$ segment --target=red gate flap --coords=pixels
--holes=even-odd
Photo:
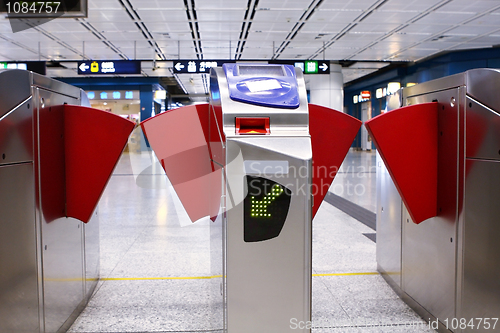
[[[68,105],[56,106],[64,110],[64,117],[66,192],[66,208],[67,216],[76,218],[84,222],[88,222],[107,184],[134,127],[135,123],[112,113],[87,107]]]
[[[313,104],[309,104],[309,131],[311,136],[311,140],[313,156],[313,179],[312,192],[314,199],[314,203],[312,211],[312,216],[314,217],[325,196],[353,141],[362,124],[359,120],[344,113],[325,107]]]
[[[198,104],[200,105],[187,106],[165,112],[142,122],[141,125],[144,132],[189,216],[192,222],[209,215],[214,216],[219,210],[221,191],[221,186],[213,186],[213,181],[220,185],[220,173],[215,171],[211,161],[208,142],[209,104]],[[218,199],[210,201],[210,196]],[[210,203],[217,206],[210,208]]]
[[[437,215],[438,163],[438,103],[425,103],[401,108],[380,115],[366,122],[365,125],[373,139],[376,146],[414,222],[418,224],[425,220]]]

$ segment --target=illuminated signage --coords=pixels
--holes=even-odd
[[[33,72],[38,73],[42,75],[46,75],[46,62],[44,61],[29,61],[27,62],[0,62],[0,69],[17,69],[33,71]]]
[[[135,90],[133,91],[87,91],[87,97],[91,100],[119,100],[123,99],[132,100],[138,100],[140,99],[139,95],[139,91]]]
[[[247,184],[248,193],[244,200],[244,242],[255,242],[267,240],[278,236],[283,228],[289,210],[291,199],[291,192],[288,188],[269,179],[247,175],[245,176]]]
[[[365,102],[370,100],[371,96],[371,92],[369,91],[361,91],[359,95],[355,95],[353,98],[353,103],[355,104]]]
[[[209,73],[211,68],[216,67],[221,67],[225,63],[235,63],[235,61],[229,60],[178,60],[173,62],[173,72],[178,74],[179,73]]]
[[[78,74],[81,75],[109,74],[113,75],[134,74],[141,74],[141,62],[133,60],[118,60],[116,61],[82,61],[78,62]]]
[[[273,60],[268,62],[271,64],[280,64],[291,65],[300,68],[304,74],[330,74],[330,61],[302,60],[304,61],[292,60]]]
[[[167,96],[166,92],[167,94],[166,90],[158,90],[154,92],[154,99],[162,100],[166,99]]]
[[[369,91],[362,91],[361,94],[362,99],[367,99],[371,98],[371,92]]]

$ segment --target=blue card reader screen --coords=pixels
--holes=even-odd
[[[294,67],[290,65],[264,65],[260,64],[256,65],[230,63],[222,64],[227,80],[231,100],[255,105],[273,108],[278,108],[295,109],[299,107],[300,103],[297,84],[297,80]]]

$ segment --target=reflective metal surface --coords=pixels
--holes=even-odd
[[[377,212],[376,218],[377,244],[377,259],[378,269],[401,288],[401,247],[402,225],[402,201],[386,167],[379,154],[377,153]]]
[[[42,209],[41,213],[42,249],[45,332],[56,332],[65,322],[83,299],[84,286],[83,263],[83,223],[77,220],[64,217],[64,181],[55,170],[60,170],[64,173],[64,141],[58,140],[64,135],[64,126],[62,114],[55,114],[50,107],[66,103],[71,104],[79,103],[79,100],[38,88],[35,96],[40,104],[43,99],[44,107],[39,107],[35,110],[38,114],[39,152],[40,201],[39,205]],[[59,204],[55,201],[56,196],[60,197]],[[57,191],[56,186],[60,187],[60,191]]]
[[[451,89],[438,92],[432,92],[416,97],[407,97],[407,103],[411,105],[435,101],[439,102],[438,127],[441,134],[438,141],[438,205],[440,212],[439,216],[430,219],[418,225],[413,224],[408,214],[403,215],[402,266],[402,278],[404,291],[438,318],[455,318],[456,261],[457,227],[458,209],[456,199],[458,195],[458,167],[459,159],[458,154],[459,138],[458,131],[459,103],[460,89]],[[449,102],[453,99],[457,101],[453,106]],[[451,197],[450,201],[443,200]]]
[[[22,162],[33,161],[33,113],[32,106],[33,104],[31,98],[29,98],[4,115],[3,119],[0,122],[0,165],[5,164],[18,163]]]
[[[403,89],[402,93],[404,106],[437,101],[439,106],[438,175],[438,215],[415,226],[404,208],[402,219],[403,231],[401,236],[402,282],[400,286],[390,283],[410,305],[425,318],[441,320],[439,332],[489,332],[493,330],[485,324],[479,325],[478,319],[497,318],[500,311],[500,246],[498,241],[500,234],[498,219],[500,212],[497,202],[500,194],[500,103],[498,96],[500,85],[500,70],[478,69]],[[381,211],[385,201],[398,206],[400,198],[390,196],[390,183],[383,181],[384,171],[378,168],[378,206],[381,222],[377,227],[377,258],[379,269],[383,272],[394,266],[396,255],[385,250],[390,248],[391,240],[382,238],[387,232],[390,219]],[[469,325],[471,319],[476,324],[446,329],[444,323],[450,323],[454,318],[466,320]]]
[[[500,74],[500,70],[496,69],[474,69],[466,72],[465,76],[467,84],[467,95],[489,107],[496,111],[498,114],[500,111],[500,99],[498,99],[498,93],[500,90],[500,82],[499,78]]]
[[[309,120],[305,84],[302,73],[297,71],[300,106],[296,109],[267,108],[231,100],[224,71],[220,68],[212,68],[211,76],[210,131],[209,135],[215,168],[225,168],[223,183],[225,189],[222,206],[227,213],[219,216],[211,226],[211,247],[212,273],[223,278],[214,280],[212,287],[213,305],[213,329],[220,329],[218,316],[222,308],[224,329],[229,333],[262,332],[292,332],[291,320],[306,322],[311,321],[311,246],[312,242],[311,227],[312,206],[311,197],[311,165],[312,153],[308,125]],[[288,214],[278,236],[258,241],[245,241],[244,201],[248,190],[246,180],[247,173],[244,161],[262,162],[269,161],[268,165],[284,165],[276,161],[287,161],[290,172],[280,173],[270,172],[258,175],[287,187],[292,191]],[[236,135],[235,117],[270,117],[270,135]],[[310,333],[310,328],[298,331]],[[215,284],[222,281],[219,289]]]
[[[27,71],[17,70],[0,70],[0,87],[16,87],[15,92],[10,89],[0,89],[0,120],[6,114],[31,96],[31,73]]]
[[[33,162],[14,165],[0,166],[0,222],[0,332],[10,333],[15,332],[39,332],[38,283],[36,254],[34,192],[34,175]]]
[[[97,214],[94,214],[86,229],[81,221],[66,218],[64,210],[64,148],[62,115],[51,113],[50,106],[67,104],[80,105],[81,90],[76,88],[30,72],[18,70],[0,71],[0,274],[0,331],[10,333],[33,332],[49,333],[65,331],[84,307],[97,283],[99,272],[99,230]]]
[[[300,322],[310,321],[311,259],[311,205],[309,188],[311,181],[311,162],[312,154],[309,138],[297,138],[264,137],[258,138],[227,139],[228,160],[234,160],[227,167],[230,190],[237,204],[227,212],[227,251],[226,255],[227,275],[227,324],[228,332],[284,332],[292,331],[290,321],[294,318]],[[265,161],[270,160],[285,160],[289,162],[290,174],[267,174],[261,176],[275,181],[291,190],[292,194],[290,209],[282,230],[278,237],[255,243],[245,242],[243,236],[243,208],[239,196],[243,197],[243,186],[235,186],[238,178],[242,185],[245,174],[244,163],[238,163],[235,155],[242,153],[243,160]],[[301,176],[297,177],[294,171],[300,172]],[[229,192],[226,200],[230,201]]]
[[[498,110],[500,109],[494,110],[482,104],[476,100],[470,97],[467,97],[466,108],[466,156],[469,158],[474,158],[492,160],[500,160],[500,114]]]
[[[500,226],[499,222],[500,212],[500,206],[497,201],[500,196],[500,161],[491,161],[467,159],[465,191],[465,200],[463,224],[463,271],[461,275],[463,276],[461,308],[460,318],[498,318],[500,311]],[[487,330],[483,324],[480,329],[464,331],[465,332],[492,332],[491,328]],[[494,332],[499,329],[498,324]]]
[[[308,121],[307,94],[305,94],[305,83],[302,72],[296,69],[296,74],[298,86],[300,102],[300,106],[296,109],[265,108],[272,118],[271,125],[273,127],[272,134],[287,135],[301,135],[296,131],[307,131]],[[225,133],[229,135],[235,133],[234,129],[236,116],[245,117],[256,117],[263,116],[262,107],[245,103],[235,102],[229,98],[228,83],[222,68],[213,68],[211,74],[216,76],[221,98],[221,106],[223,110],[223,129]]]

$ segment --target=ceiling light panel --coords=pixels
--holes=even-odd
[[[247,41],[255,41],[260,42],[264,41],[269,42],[275,42],[277,48],[282,41],[286,38],[289,33],[290,32],[283,31],[279,32],[261,31],[263,32],[254,32],[250,33],[247,39]]]
[[[325,1],[325,2],[321,4],[321,9],[337,9],[358,11],[360,12],[368,8],[376,2],[376,0],[348,0],[344,1],[340,0],[336,0],[332,1]]]
[[[409,12],[413,12],[415,15],[419,13],[427,10],[438,4],[441,0],[390,0],[383,4],[380,8],[381,11],[394,11]]]
[[[486,26],[493,26],[497,27],[500,26],[500,13],[494,12],[496,13],[489,13],[478,18],[468,23],[469,25]]]
[[[396,23],[392,23],[388,22],[384,23],[364,23],[364,20],[362,23],[358,23],[350,32],[361,33],[370,33],[387,34],[385,33],[393,30],[401,26],[400,24]]]
[[[420,42],[427,38],[433,35],[429,33],[423,34],[399,33],[399,32],[389,36],[382,41],[383,42],[399,43],[401,45],[411,44]]]
[[[439,10],[431,13],[426,16],[422,18],[416,22],[420,25],[431,24],[443,25],[447,26],[452,25],[456,25],[466,20],[471,18],[476,15],[476,13],[470,12],[453,12],[443,11]]]
[[[257,10],[255,14],[253,22],[255,23],[262,22],[271,22],[279,24],[291,24],[289,23],[295,24],[300,18],[303,15],[304,11],[301,7],[297,8],[290,8],[287,10],[277,9],[261,10]]]
[[[136,8],[136,10],[140,17],[142,21],[146,24],[164,22],[162,23],[181,22],[187,22],[187,16],[186,12],[183,7],[175,9],[163,9],[143,7]]]
[[[401,53],[396,55],[392,58],[389,60],[411,61],[417,61],[420,59],[430,56],[439,52],[439,50],[437,49],[429,49],[413,48],[402,52]]]
[[[323,22],[347,25],[357,18],[363,12],[360,10],[354,10],[332,9],[325,9],[323,3],[319,9],[315,11],[308,21],[309,22]]]
[[[412,24],[406,27],[399,31],[399,32],[404,33],[422,35],[429,36],[437,33],[449,28],[449,25],[441,24],[437,23],[439,22],[435,22],[432,24],[421,24],[419,20],[419,23],[415,24]]]
[[[103,22],[110,21],[116,21],[121,22],[119,21],[126,22],[131,20],[124,8],[120,8],[112,9],[106,9],[100,8],[97,10],[93,10],[89,9],[88,15],[88,19],[90,22],[95,21]]]
[[[342,31],[346,26],[346,24],[342,23],[329,22],[313,21],[308,21],[303,27],[300,31],[300,32],[305,33],[314,33],[318,34],[322,33],[331,34],[336,34]]]
[[[375,10],[372,14],[368,15],[364,20],[363,18],[362,24],[394,24],[399,25],[404,24],[417,16],[420,12],[412,11],[405,11],[387,10],[381,9],[379,10]],[[384,6],[381,8],[385,8]]]
[[[489,10],[500,5],[499,1],[491,0],[472,0],[474,1],[466,0],[455,0],[438,9],[441,11],[459,12],[463,12],[480,13]]]
[[[196,0],[196,9],[199,10],[217,9],[215,10],[224,9],[233,9],[245,11],[248,1],[246,0],[213,0],[209,1],[201,0]]]
[[[360,48],[352,47],[329,47],[325,52],[325,59],[337,59],[342,60],[347,59],[347,57],[356,52]],[[323,58],[323,54],[319,54],[319,58]]]

